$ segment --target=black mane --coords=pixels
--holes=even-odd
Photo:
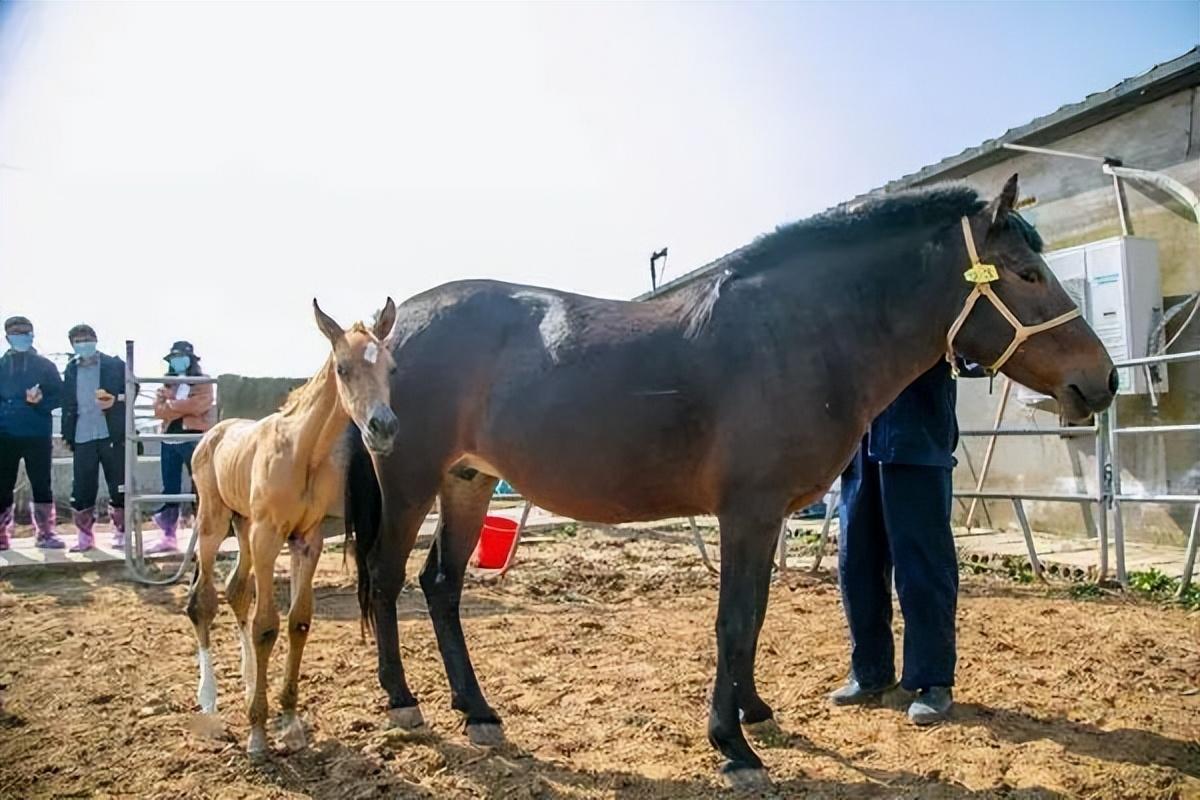
[[[975,190],[961,183],[899,192],[869,199],[855,207],[843,205],[802,220],[780,226],[732,254],[729,266],[738,272],[765,268],[798,251],[892,236],[903,231],[916,230],[954,221],[961,216],[975,214],[985,205]]]

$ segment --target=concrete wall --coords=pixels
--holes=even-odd
[[[1022,212],[1040,229],[1049,251],[1121,234],[1112,181],[1094,163],[1032,154],[1023,154],[968,176],[966,182],[993,196],[1013,172],[1020,172],[1022,197],[1036,197],[1036,205]],[[1190,88],[1045,146],[1066,151],[1120,157],[1128,166],[1166,172],[1200,194],[1200,91]],[[1190,211],[1153,190],[1124,181],[1131,234],[1157,239],[1163,288],[1167,308],[1200,288],[1200,230]],[[988,487],[1046,491],[1095,491],[1095,456],[1092,441],[1001,438],[988,480]],[[1125,492],[1186,494],[1200,492],[1200,434],[1123,438],[1122,476]],[[1200,422],[1200,361],[1169,366],[1169,392],[1163,397],[1156,417],[1146,396],[1121,397],[1118,412],[1122,425]],[[1126,532],[1129,539],[1183,543],[1191,517],[1191,507],[1126,506]],[[1027,505],[1034,528],[1073,536],[1091,532],[1093,520],[1076,506],[1042,503]],[[962,428],[990,428],[1000,392],[989,396],[987,381],[963,381],[960,385],[959,418]],[[956,485],[972,489],[987,440],[970,438],[960,449]],[[1057,415],[1010,401],[1003,424],[1014,427],[1057,427]],[[1200,317],[1171,351],[1200,350]],[[1005,503],[988,503],[994,525],[1012,524],[1011,508]]]

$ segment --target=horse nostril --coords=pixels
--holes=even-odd
[[[371,433],[378,434],[382,433],[384,425],[378,417],[372,417],[368,423],[368,428]]]
[[[1111,394],[1116,395],[1120,384],[1118,370],[1114,367],[1110,372],[1108,378],[1108,388]]]

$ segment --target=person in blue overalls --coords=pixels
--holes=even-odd
[[[850,633],[851,667],[849,681],[829,696],[835,706],[878,702],[896,683],[892,629],[892,586],[893,576],[904,622],[902,689],[914,694],[907,716],[919,726],[944,720],[951,708],[956,659],[955,625],[959,570],[951,528],[953,450],[957,447],[956,388],[948,363],[940,362],[910,385],[871,425],[860,448],[841,478],[839,565],[840,588]]]

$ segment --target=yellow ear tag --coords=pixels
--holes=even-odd
[[[989,283],[998,280],[998,273],[995,265],[984,263],[978,263],[964,273],[964,278],[969,282],[977,284]]]

